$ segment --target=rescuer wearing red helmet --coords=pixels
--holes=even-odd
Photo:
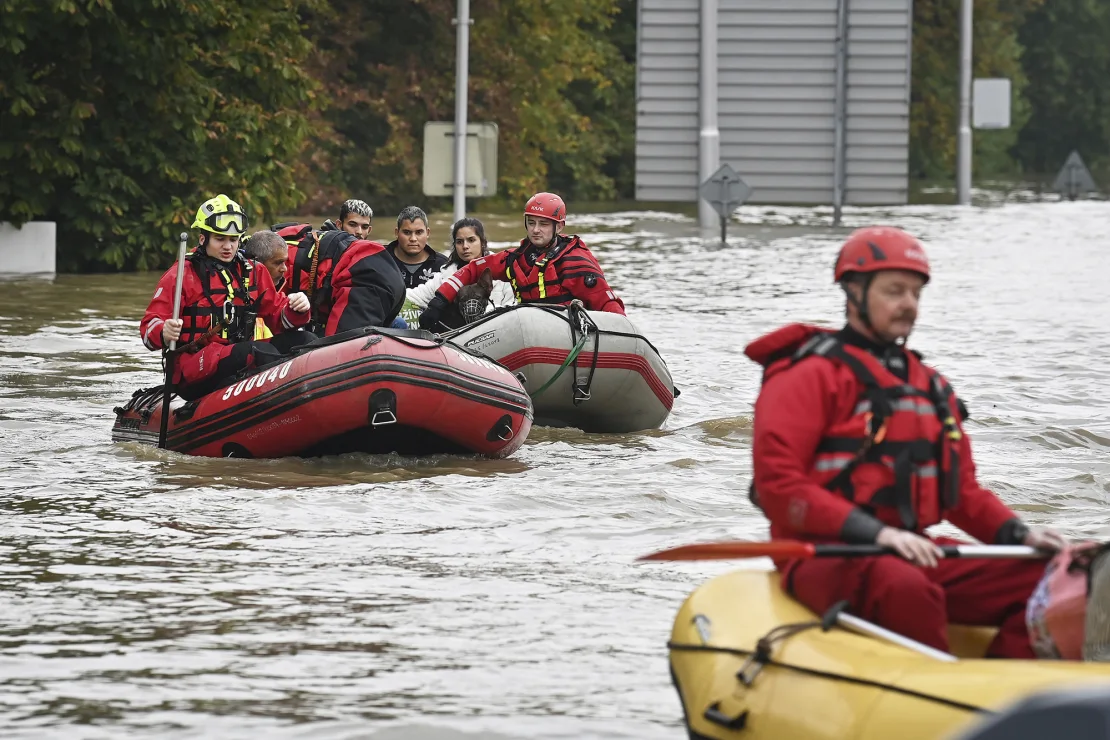
[[[902,556],[777,561],[784,589],[817,613],[846,598],[852,613],[941,650],[947,650],[947,622],[1000,627],[987,655],[995,657],[1033,658],[1025,619],[1025,606],[1045,569],[1037,560],[945,560],[935,543],[956,541],[924,536],[925,528],[946,520],[987,544],[1023,544],[1054,551],[1066,543],[1054,530],[1031,531],[997,496],[977,483],[970,445],[961,425],[967,412],[944,377],[903,347],[916,321],[921,290],[930,280],[930,267],[922,244],[908,233],[893,227],[868,227],[851,234],[837,256],[833,277],[847,295],[847,325],[838,332],[800,324],[786,326],[749,344],[744,353],[764,367],[762,386],[754,411],[752,500],[770,520],[771,538],[883,545]]]
[[[597,261],[580,237],[561,234],[566,222],[566,208],[562,198],[555,194],[543,192],[533,195],[524,208],[524,223],[527,235],[518,246],[474,260],[446,280],[419,317],[420,327],[431,330],[437,328],[440,316],[462,287],[476,282],[486,269],[490,270],[494,279],[510,282],[519,303],[564,305],[577,298],[590,310],[624,314],[624,304],[609,286]]]

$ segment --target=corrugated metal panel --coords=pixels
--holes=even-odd
[[[835,108],[835,46],[837,0],[719,0],[718,121],[721,134],[721,158],[734,166],[754,188],[751,202],[798,203],[832,203]],[[901,203],[906,202],[911,0],[850,0],[847,78],[846,163],[846,202],[852,204]],[[640,199],[693,201],[697,198],[699,0],[640,0],[637,84],[636,197]]]

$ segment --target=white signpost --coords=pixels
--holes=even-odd
[[[1011,80],[1004,78],[980,78],[973,81],[973,126],[977,129],[1008,129],[1011,124]]]
[[[498,174],[498,127],[496,123],[467,123],[465,173],[466,180],[465,195],[471,197],[487,197],[496,194]],[[451,122],[427,122],[424,129],[423,194],[429,196],[455,196],[455,125]]]

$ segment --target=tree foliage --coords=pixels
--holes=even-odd
[[[959,108],[959,13],[961,0],[914,0],[910,140],[910,176],[922,178],[950,175],[955,171],[956,145]],[[976,0],[974,7],[972,77],[1003,77],[1012,80],[1012,124],[1010,129],[999,131],[975,131],[973,170],[978,174],[994,174],[1012,170],[1009,149],[1030,113],[1024,94],[1028,81],[1021,63],[1022,48],[1018,41],[1018,31],[1027,14],[1045,0]]]
[[[1089,165],[1110,172],[1110,3],[1105,0],[1051,0],[1030,15],[1018,36],[1023,47],[1022,62],[1025,73],[1031,81],[1026,93],[1033,112],[1018,137],[1013,153],[1027,171],[1040,174],[1055,173],[1073,148],[1081,153]]]
[[[245,205],[255,225],[299,209],[332,212],[338,199],[364,197],[385,214],[411,201],[436,206],[421,194],[423,124],[454,119],[456,0],[0,0],[0,221],[57,220],[62,269],[130,269],[162,266],[171,260],[174,238],[206,197],[223,191]],[[631,197],[634,173],[636,0],[472,0],[468,119],[499,124],[500,199],[517,202],[538,189],[553,189],[575,200]],[[977,175],[1053,172],[1072,148],[1110,171],[1110,0],[975,0],[974,76],[1005,76],[1014,82],[1012,129],[974,132]],[[910,177],[950,177],[954,169],[958,97],[959,0],[914,0]]]
[[[0,0],[0,169],[0,218],[20,222],[40,218],[59,222],[60,261],[64,267],[141,268],[160,266],[170,261],[176,234],[206,197],[221,191],[240,201],[252,215],[292,208],[300,201],[294,169],[308,132],[306,112],[313,106],[315,83],[300,66],[311,48],[298,19],[298,10],[317,0],[253,0],[249,3],[193,0]]]
[[[631,189],[627,160],[634,134],[632,113],[635,4],[630,0],[474,0],[471,7],[469,121],[496,121],[500,131],[500,194],[518,200],[554,180],[567,187],[568,194],[582,198],[617,197],[619,185]],[[332,0],[331,11],[314,17],[312,34],[328,41],[317,50],[317,75],[326,82],[331,108],[320,131],[314,165],[324,187],[317,192],[321,200],[331,202],[348,193],[388,202],[417,197],[420,191],[423,129],[425,121],[454,121],[455,0]],[[619,16],[621,45],[610,39]]]

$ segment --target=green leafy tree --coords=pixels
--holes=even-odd
[[[319,0],[254,0],[242,3],[213,0],[0,0],[0,215],[0,219],[21,223],[38,217],[59,222],[59,261],[65,269],[137,269],[161,267],[171,262],[178,230],[189,225],[199,203],[219,191],[239,200],[254,218],[295,207],[301,199],[296,167],[309,131],[307,115],[314,103],[316,85],[300,65],[311,49],[297,14]]]
[[[912,177],[951,177],[955,170],[959,93],[959,12],[961,0],[914,0],[912,82],[909,166]],[[999,131],[975,131],[973,137],[973,164],[976,175],[990,175],[1013,172],[1016,168],[1009,153],[1019,131],[1031,113],[1024,95],[1026,80],[1021,63],[1022,48],[1018,40],[1018,30],[1027,13],[1041,5],[1045,0],[977,0],[974,5],[972,77],[1002,77],[1011,79],[1013,93],[1011,128]]]
[[[516,201],[554,182],[573,191],[570,195],[585,198],[614,198],[620,186],[631,188],[631,175],[617,163],[629,157],[634,129],[632,106],[635,6],[630,0],[474,0],[471,7],[469,121],[496,121],[500,134],[500,194]],[[320,127],[312,162],[320,183],[313,209],[329,208],[345,194],[371,198],[383,211],[406,200],[426,200],[421,194],[423,128],[426,121],[454,121],[455,0],[332,0],[330,12],[313,15],[313,36],[319,38],[315,75],[325,83],[331,108]],[[624,36],[631,24],[633,39],[614,43],[614,22],[619,16]]]
[[[1053,175],[1073,149],[1078,150],[1091,167],[1110,176],[1110,4],[1104,0],[1052,0],[1028,16],[1018,35],[1023,46],[1022,65],[1029,82],[1026,93],[1033,107],[1032,115],[1021,131],[1013,151],[1027,172]]]

